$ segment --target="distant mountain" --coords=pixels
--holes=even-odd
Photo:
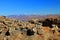
[[[6,17],[11,18],[15,18],[21,20],[30,20],[36,18],[37,18],[41,20],[47,18],[58,18],[56,17],[60,16],[60,14],[55,14],[51,15],[43,15],[45,16],[37,15],[11,15]]]
[[[41,18],[43,16],[37,15],[11,15],[7,17],[10,18],[14,18],[22,20],[29,20],[35,18]]]

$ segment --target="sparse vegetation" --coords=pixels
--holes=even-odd
[[[39,20],[35,20],[34,18],[34,20],[30,20],[26,22],[18,20],[12,18],[8,18],[4,16],[0,16],[0,40],[60,40],[60,35],[59,37],[60,33],[60,20],[56,19],[50,19],[48,18],[43,21]],[[55,26],[54,27],[52,26],[54,23]]]

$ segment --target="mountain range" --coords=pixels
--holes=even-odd
[[[10,15],[6,17],[11,18],[15,18],[21,20],[26,20],[37,19],[35,18],[42,20],[40,19],[51,18],[56,18],[60,16],[60,14],[52,14],[54,15],[51,14],[49,15]]]

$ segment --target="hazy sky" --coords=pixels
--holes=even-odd
[[[37,15],[41,15],[54,14],[60,14],[60,0],[0,0],[0,15],[30,15],[34,14]]]

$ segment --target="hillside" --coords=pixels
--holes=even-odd
[[[52,19],[52,20],[48,18],[49,19],[44,19],[44,21],[38,20],[40,19],[34,19],[36,18],[32,19],[31,19],[27,21],[18,20],[14,18],[9,18],[5,16],[0,16],[0,40],[60,40],[60,27],[59,23],[60,25],[60,20],[56,19]],[[16,16],[15,15],[15,17],[16,17]]]

